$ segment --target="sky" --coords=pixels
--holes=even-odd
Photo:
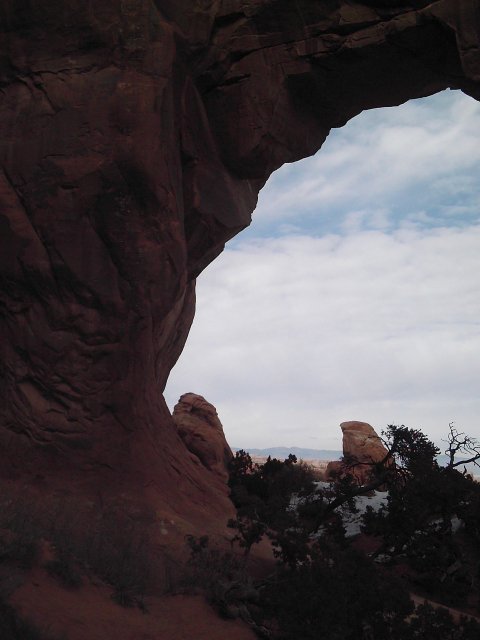
[[[450,91],[395,107],[363,112],[341,129],[333,130],[317,155],[283,167],[274,173],[260,194],[252,225],[228,244],[223,254],[202,273],[197,282],[197,312],[187,344],[168,382],[165,397],[172,410],[182,392],[194,391],[215,405],[230,445],[244,448],[286,446],[341,450],[341,422],[353,419],[368,422],[379,432],[391,423],[420,429],[441,447],[452,421],[459,430],[480,439],[480,153],[480,104],[458,91]]]

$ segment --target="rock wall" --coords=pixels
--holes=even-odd
[[[339,127],[364,109],[394,104],[452,87],[480,98],[479,7],[475,0],[363,0],[296,0],[69,0],[4,0],[0,9],[1,62],[0,149],[0,473],[56,486],[60,477],[88,492],[111,486],[112,491],[156,491],[156,498],[180,511],[193,500],[213,504],[216,499],[207,480],[190,461],[161,395],[168,375],[183,348],[194,313],[195,278],[222,250],[225,242],[249,224],[259,189],[276,167],[317,152],[332,127]]]

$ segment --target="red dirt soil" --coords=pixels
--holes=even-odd
[[[202,596],[180,595],[147,598],[145,602],[148,612],[144,613],[137,608],[123,608],[110,599],[111,590],[100,584],[88,584],[76,590],[68,590],[61,586],[42,569],[36,568],[11,599],[11,603],[20,615],[25,615],[37,628],[53,636],[66,637],[71,640],[163,640],[255,640],[256,636],[243,622],[221,619]]]

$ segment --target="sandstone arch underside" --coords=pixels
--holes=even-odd
[[[154,487],[166,502],[177,501],[181,492],[207,502],[214,482],[203,477],[175,431],[161,393],[169,373],[182,349],[193,317],[195,278],[222,250],[225,242],[249,224],[259,190],[275,168],[318,151],[331,128],[341,126],[364,109],[392,105],[454,87],[480,100],[480,8],[477,0],[363,0],[105,0],[101,3],[82,0],[5,0],[0,11],[2,46],[1,74],[0,271],[0,437],[2,474],[52,483],[67,470],[70,482],[86,488],[98,485]],[[168,498],[161,487],[176,485]]]

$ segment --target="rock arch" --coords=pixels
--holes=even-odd
[[[0,210],[0,436],[3,474],[57,485],[60,477],[90,493],[101,486],[154,492],[156,499],[181,511],[182,500],[213,503],[224,490],[195,466],[178,437],[161,394],[169,372],[183,348],[193,316],[195,279],[222,250],[225,242],[249,224],[259,190],[276,167],[317,152],[331,128],[340,126],[364,109],[392,105],[454,87],[480,100],[480,11],[476,0],[326,0],[320,3],[309,0],[105,0],[100,10],[92,3],[55,0],[48,3],[6,0],[0,14],[4,51],[2,63]]]

